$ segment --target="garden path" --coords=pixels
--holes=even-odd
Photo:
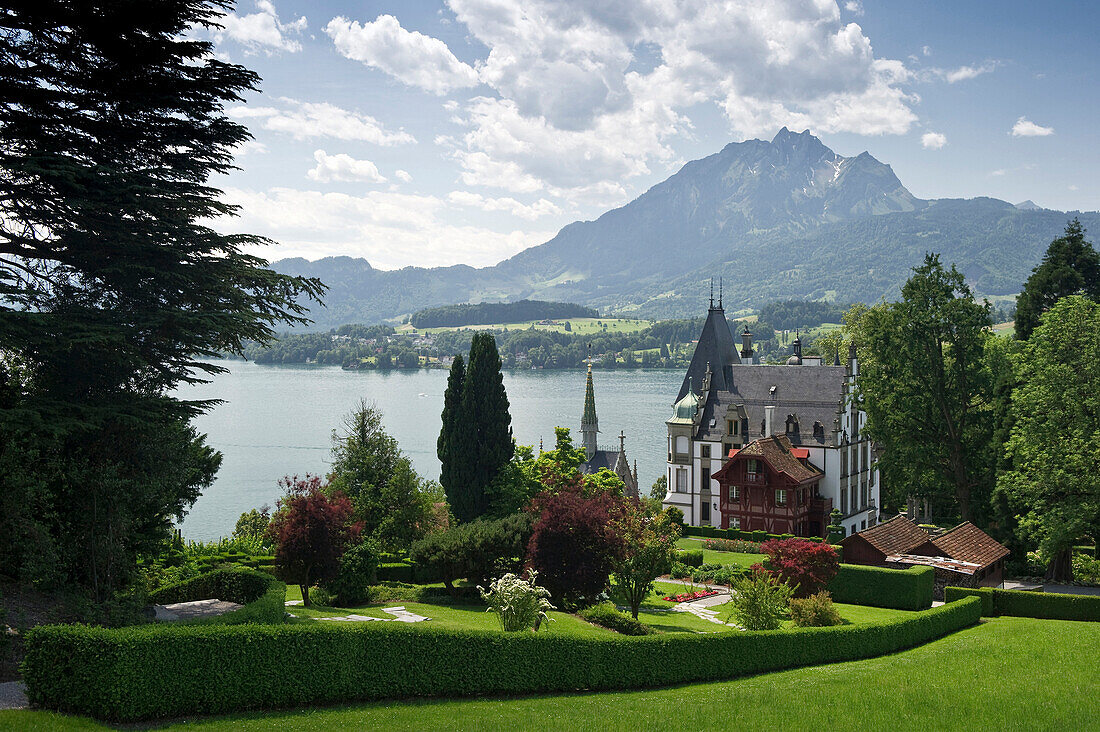
[[[372,621],[413,623],[426,621],[430,619],[408,611],[402,606],[397,606],[389,608],[383,608],[382,612],[395,616],[392,618],[381,618],[354,614],[350,614],[346,616],[326,617],[317,618],[320,620],[341,621],[348,622],[365,622]]]

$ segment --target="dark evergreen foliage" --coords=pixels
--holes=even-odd
[[[214,59],[212,45],[189,37],[191,28],[212,26],[230,4],[221,0],[117,0],[73,3],[62,0],[11,1],[0,14],[0,296],[0,400],[0,460],[5,465],[0,493],[21,510],[0,516],[0,572],[72,581],[102,601],[129,579],[137,553],[157,541],[212,479],[221,458],[188,425],[188,419],[212,404],[180,401],[168,395],[172,387],[224,369],[198,359],[241,349],[245,340],[268,341],[278,321],[304,323],[305,303],[322,292],[319,281],[276,274],[242,248],[266,242],[261,237],[219,234],[203,222],[234,213],[207,180],[232,169],[232,148],[248,138],[248,130],[225,117],[223,106],[256,87],[259,77],[245,68]]]
[[[1067,224],[1064,235],[1052,241],[1039,265],[1035,267],[1017,300],[1015,319],[1015,331],[1017,339],[1026,340],[1039,324],[1042,314],[1051,308],[1062,297],[1079,294],[1100,303],[1100,255],[1084,237],[1085,229],[1076,217]]]
[[[848,306],[833,302],[817,301],[788,300],[765,304],[760,310],[759,319],[773,328],[781,330],[792,330],[816,327],[824,323],[839,323]]]
[[[468,482],[467,463],[462,455],[457,452],[461,438],[458,434],[463,422],[462,406],[466,379],[465,361],[461,355],[456,355],[451,367],[444,396],[444,405],[441,417],[442,425],[440,434],[437,440],[437,456],[441,464],[440,482],[452,507],[459,500],[458,495],[462,486]]]
[[[485,514],[489,507],[489,487],[499,472],[508,464],[514,453],[509,406],[501,371],[501,362],[493,335],[489,333],[479,333],[474,336],[471,344],[469,365],[464,379],[461,412],[455,423],[456,427],[448,446],[454,460],[465,462],[452,493],[448,493],[453,513],[459,522],[469,521]]]
[[[533,320],[570,318],[595,318],[600,316],[598,310],[573,303],[522,300],[510,303],[459,304],[421,310],[411,315],[410,322],[415,328],[449,327],[475,325],[511,323],[520,323]]]

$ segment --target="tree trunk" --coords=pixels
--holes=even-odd
[[[1052,559],[1048,565],[1046,572],[1043,580],[1064,583],[1073,582],[1072,554],[1072,547],[1059,551]]]
[[[299,585],[302,597],[304,607],[309,607],[311,603],[310,604],[309,591],[309,587],[307,583]]]
[[[453,598],[457,599],[457,591],[453,584],[452,578],[444,577],[443,582],[448,592]]]

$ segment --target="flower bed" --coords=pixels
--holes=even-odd
[[[661,598],[666,601],[678,603],[687,602],[717,595],[720,592],[712,590],[702,590],[694,592],[684,593]]]

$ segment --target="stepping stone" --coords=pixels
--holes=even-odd
[[[284,602],[285,606],[292,606],[301,605],[303,601],[301,600],[289,600]]]

